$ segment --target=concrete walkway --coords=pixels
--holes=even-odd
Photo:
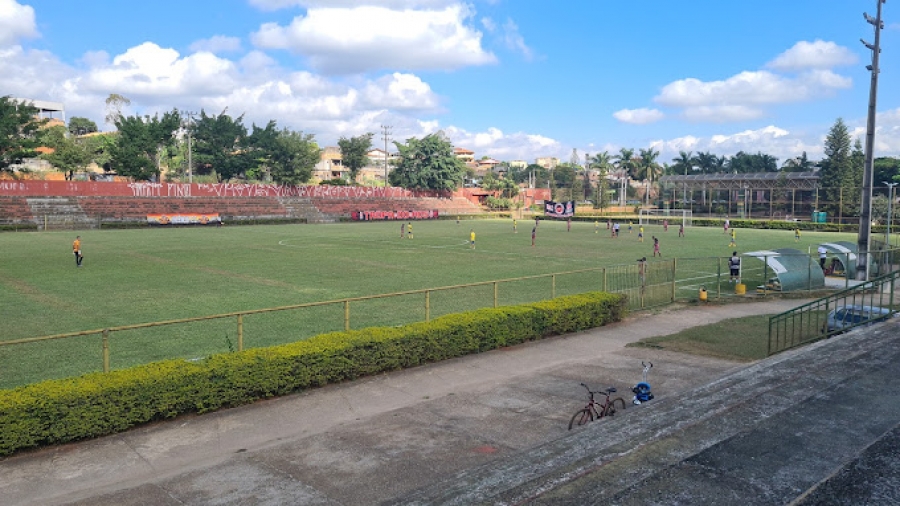
[[[663,475],[685,460],[711,448],[733,456],[766,440],[772,429],[757,424],[784,415],[779,436],[792,438],[789,409],[819,398],[820,409],[803,412],[804,420],[821,417],[847,429],[845,410],[836,417],[829,407],[851,399],[851,409],[861,409],[866,396],[845,394],[900,376],[895,369],[863,379],[847,391],[831,388],[833,398],[822,398],[823,386],[807,378],[841,382],[862,369],[883,367],[853,333],[751,365],[623,346],[629,342],[734,317],[781,312],[806,301],[769,300],[764,302],[692,308],[637,316],[608,327],[328,387],[203,416],[189,416],[100,439],[23,454],[0,461],[0,495],[2,504],[180,505],[187,504],[305,504],[358,505],[378,503],[457,504],[523,502],[567,503],[577,497],[596,497],[610,480],[622,480],[609,497],[622,497],[622,504],[640,504],[653,497],[639,495],[641,480],[673,481]],[[627,399],[631,385],[640,380],[641,359],[655,362],[650,378],[657,400],[577,431],[565,430],[570,415],[585,402],[581,381],[596,387],[616,386]],[[885,432],[880,429],[900,421],[900,402],[897,409],[866,420],[865,436],[852,438],[841,432],[843,462],[855,455],[863,463],[860,445],[868,447]],[[828,357],[856,356],[851,370],[836,362],[820,367],[817,357],[841,342],[846,349],[828,352]],[[719,485],[751,504],[758,490],[736,480]],[[776,503],[811,486],[807,477],[788,494],[761,496]],[[760,455],[756,469],[768,469],[779,447],[768,445],[773,453]],[[812,486],[840,467],[829,460]],[[881,407],[888,395],[896,397],[893,387],[872,402]],[[742,447],[734,437],[756,430]],[[882,441],[885,448],[896,447],[900,436]],[[633,448],[656,447],[651,454],[633,452]],[[801,386],[785,388],[785,374]],[[715,454],[707,454],[702,466],[714,461]],[[900,337],[894,322],[884,326]],[[691,474],[682,469],[683,482],[688,483]],[[707,441],[690,447],[690,441]]]

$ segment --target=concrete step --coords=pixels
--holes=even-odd
[[[555,441],[460,474],[397,500],[397,504],[566,504],[581,503],[660,504],[678,502],[686,504],[784,504],[803,497],[833,479],[834,471],[864,458],[867,449],[885,439],[883,445],[890,448],[900,420],[900,403],[895,402],[900,380],[900,322],[894,321],[774,356],[677,397],[655,400],[610,418],[594,422]],[[808,367],[815,356],[815,370]]]

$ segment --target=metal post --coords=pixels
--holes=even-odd
[[[551,298],[556,298],[556,275],[554,274],[550,277],[552,277],[551,296]]]
[[[103,370],[104,373],[108,373],[110,370],[109,338],[109,329],[104,329],[102,333],[102,348]]]
[[[717,300],[721,300],[721,257],[717,257],[717,296]]]
[[[675,303],[676,298],[676,285],[677,263],[677,258],[673,258],[672,277],[672,281],[671,302]]]
[[[891,235],[892,208],[893,197],[894,187],[899,183],[888,183],[883,183],[889,187],[888,206],[887,218],[886,237],[887,249],[890,250],[891,248],[890,233]]]
[[[430,321],[430,290],[426,290],[425,293],[425,319],[426,323]]]
[[[493,307],[496,308],[498,307],[498,283],[496,280],[493,284]]]
[[[243,351],[243,315],[238,313],[237,318],[237,351]]]
[[[604,292],[608,292],[608,285],[607,270],[605,267],[602,269],[603,273],[603,290]]]
[[[344,330],[349,332],[350,328],[350,301],[345,299],[344,304]]]
[[[872,51],[872,64],[866,67],[871,73],[865,152],[865,165],[864,169],[859,233],[858,238],[857,268],[856,279],[865,281],[869,279],[869,246],[871,227],[871,206],[874,169],[874,140],[876,124],[876,110],[879,67],[880,45],[880,34],[883,26],[882,17],[882,5],[886,0],[876,0],[877,6],[876,18],[874,19],[864,13],[865,20],[874,26],[875,30],[874,44],[870,44],[861,39],[864,45]]]

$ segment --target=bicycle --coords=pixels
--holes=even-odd
[[[585,383],[580,384],[588,391],[589,399],[588,404],[573,415],[568,426],[568,430],[571,430],[574,425],[580,426],[596,419],[599,419],[605,416],[613,416],[617,410],[616,406],[617,402],[623,411],[626,407],[624,399],[620,397],[610,399],[610,394],[617,392],[616,388],[611,387],[603,391],[591,391]],[[602,403],[597,402],[594,397],[595,394],[604,394],[606,398]]]

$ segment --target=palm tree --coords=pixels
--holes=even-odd
[[[694,162],[691,151],[679,151],[679,156],[672,159],[674,164],[672,167],[673,172],[686,175],[693,170]]]
[[[646,199],[649,204],[650,195],[654,180],[658,179],[661,174],[662,169],[657,160],[660,153],[651,147],[646,149],[641,148],[639,165],[636,171],[648,182],[647,189]]]
[[[613,167],[611,155],[606,151],[596,154],[588,160],[588,169],[594,169],[598,171],[598,185],[597,189],[598,195],[595,199],[595,207],[601,209],[607,205],[609,196],[607,192],[608,185],[608,181],[607,177],[609,172]]]
[[[697,165],[699,169],[702,174],[708,174],[713,172],[715,168],[718,159],[715,155],[710,152],[698,152],[695,159]]]
[[[614,156],[614,163],[616,168],[625,172],[630,175],[635,168],[634,149],[621,148],[619,153]]]

